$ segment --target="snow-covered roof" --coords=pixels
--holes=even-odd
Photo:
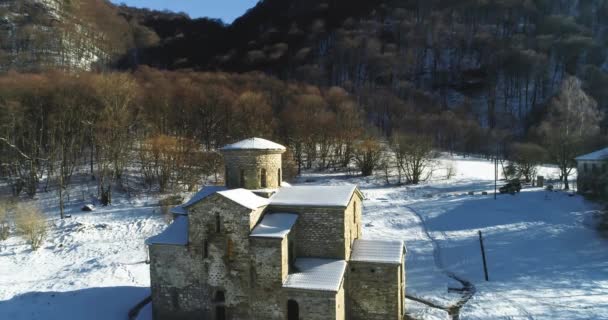
[[[298,186],[281,188],[271,199],[271,205],[280,206],[295,206],[318,207],[347,207],[354,193],[357,189],[357,186],[353,185],[343,185],[341,186]]]
[[[231,190],[221,191],[217,193],[233,201],[246,208],[251,209],[255,209],[269,204],[269,199],[264,198],[256,195],[249,190],[243,189],[233,189]]]
[[[400,241],[365,240],[359,239],[355,240],[351,257],[351,261],[383,263],[390,264],[401,264],[403,260],[404,244]]]
[[[593,161],[608,160],[608,148],[604,148],[604,149],[599,150],[588,154],[577,157],[575,160],[580,161]]]
[[[186,215],[187,213],[186,208],[195,204],[207,197],[220,191],[228,190],[225,186],[205,186],[198,192],[186,203],[179,206],[175,207],[170,212],[177,215]]]
[[[294,224],[296,223],[298,216],[297,214],[289,213],[269,213],[264,216],[262,220],[252,231],[250,236],[254,237],[271,238],[276,238],[281,239],[290,232]]]
[[[227,145],[220,149],[223,151],[242,150],[270,150],[285,151],[286,149],[284,146],[268,140],[260,138],[250,138],[231,144]]]
[[[284,288],[321,291],[328,291],[337,292],[342,282],[347,263],[343,260],[308,258],[298,258],[295,262],[295,268],[299,271],[289,275],[286,281],[283,285]]]
[[[188,222],[189,220],[187,216],[177,216],[171,225],[170,225],[161,233],[155,236],[149,238],[145,241],[146,245],[179,245],[184,246],[188,244]]]

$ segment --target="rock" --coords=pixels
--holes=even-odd
[[[482,192],[482,195],[486,196],[487,194],[488,196],[488,192],[484,192],[486,191]]]
[[[87,204],[83,206],[81,210],[85,212],[91,212],[96,210],[95,206],[92,204]]]
[[[472,195],[470,196],[475,195],[475,192],[474,191],[470,191],[469,193],[468,191],[468,195]]]

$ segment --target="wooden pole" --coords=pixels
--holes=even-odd
[[[495,182],[494,197],[495,201],[497,198],[497,188],[498,170],[498,156],[496,153],[495,162]]]
[[[482,256],[483,264],[485,279],[487,281],[489,281],[488,271],[487,266],[485,250],[483,241],[482,232],[479,230],[478,232]]]

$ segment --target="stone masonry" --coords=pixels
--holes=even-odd
[[[281,155],[286,149],[278,144],[254,137],[222,148],[226,165],[226,187],[205,187],[187,203],[173,210],[175,219],[166,231],[145,241],[149,245],[153,316],[155,320],[175,319],[244,320],[335,320],[351,319],[358,320],[403,319],[405,295],[405,248],[401,242],[361,240],[362,228],[361,216],[363,196],[355,186],[281,186]]]

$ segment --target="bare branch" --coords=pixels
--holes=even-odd
[[[0,141],[4,142],[4,143],[12,149],[13,149],[22,157],[27,160],[28,160],[32,161],[33,159],[42,160],[47,161],[45,160],[49,160],[45,158],[33,158],[29,156],[22,151],[16,146],[10,143],[7,138],[0,137]]]

